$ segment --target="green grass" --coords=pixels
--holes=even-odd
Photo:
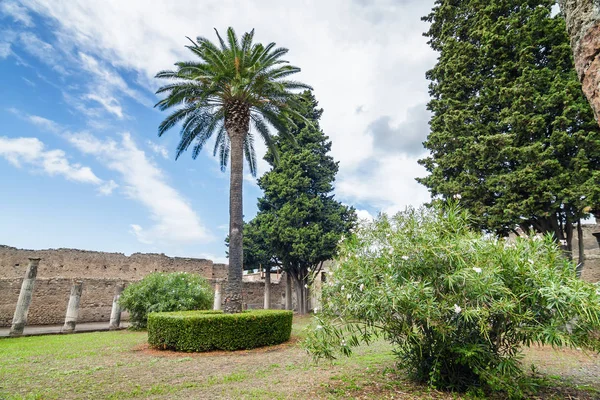
[[[323,398],[333,399],[364,398],[448,399],[469,398],[453,394],[437,392],[411,383],[394,369],[395,359],[390,345],[380,340],[358,348],[352,357],[315,365],[296,342],[304,336],[303,330],[310,322],[310,317],[295,318],[292,333],[293,340],[287,344],[246,351],[208,353],[204,354],[160,352],[147,349],[145,332],[122,331],[0,339],[0,399],[61,399],[90,398],[123,399],[220,398],[252,399]],[[556,378],[547,377],[539,381],[548,394],[545,398],[564,398],[566,392],[554,390],[559,386],[571,393],[587,395],[589,399],[599,398],[600,386],[595,383],[594,368],[600,368],[600,361],[596,358],[578,353],[553,353],[537,349],[530,356]],[[569,370],[559,369],[559,365],[577,365],[580,370],[584,364],[590,367],[591,383],[580,379]]]

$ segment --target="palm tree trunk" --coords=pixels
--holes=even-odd
[[[593,109],[597,121],[600,125],[600,90],[598,90],[600,83],[600,6],[598,2],[593,0],[559,0],[559,4],[564,15],[574,57],[575,67],[584,93]]]
[[[230,185],[230,204],[229,257],[228,278],[223,305],[224,313],[238,313],[242,311],[242,281],[243,259],[243,175],[244,149],[244,140],[248,130],[249,112],[246,117],[243,110],[237,110],[234,104],[231,113],[231,118],[225,121],[231,147],[230,154],[230,166],[231,170]]]

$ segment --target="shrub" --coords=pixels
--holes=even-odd
[[[175,272],[177,273],[152,273],[140,281],[129,285],[122,293],[119,302],[130,314],[130,320],[134,328],[146,328],[148,314],[152,312],[177,311],[211,309],[213,301],[213,291],[208,281],[196,273]]]
[[[600,351],[598,331],[600,327],[600,287],[577,279],[574,265],[568,260],[550,237],[518,238],[512,242],[469,230],[469,215],[454,204],[444,210],[410,209],[391,218],[384,215],[360,227],[354,235],[341,244],[340,256],[323,291],[323,308],[314,321],[304,345],[317,358],[333,358],[339,353],[350,355],[352,347],[381,335],[393,344],[401,365],[417,380],[439,388],[459,390],[471,389],[502,390],[507,397],[519,398],[522,394],[521,347],[535,343],[556,346],[575,346]]]
[[[150,314],[148,320],[148,341],[151,346],[162,349],[190,352],[197,352],[215,350],[232,350],[249,349],[264,346],[278,344],[289,340],[291,332],[293,312],[282,310],[253,310],[235,314],[224,314],[220,311],[200,311],[157,313]]]

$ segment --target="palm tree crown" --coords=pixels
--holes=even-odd
[[[178,62],[176,71],[167,70],[159,72],[155,77],[174,81],[158,89],[157,94],[166,92],[167,96],[155,105],[161,110],[178,108],[159,125],[159,137],[181,121],[181,138],[176,154],[176,159],[193,144],[192,157],[196,158],[206,142],[216,133],[216,138],[213,154],[219,156],[222,171],[226,168],[230,149],[230,139],[228,135],[228,125],[240,124],[245,127],[244,150],[252,175],[256,174],[256,158],[253,145],[255,135],[250,129],[250,122],[270,149],[274,150],[268,123],[285,136],[292,125],[291,115],[300,115],[295,111],[297,102],[293,89],[312,89],[308,85],[285,78],[301,70],[281,59],[289,50],[284,48],[276,48],[274,42],[264,46],[259,43],[253,43],[254,30],[244,34],[240,43],[232,27],[227,30],[227,42],[223,39],[215,28],[220,45],[216,45],[206,38],[199,37],[194,41],[188,38],[192,44],[185,46],[201,60]]]

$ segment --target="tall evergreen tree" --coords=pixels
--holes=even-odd
[[[276,137],[274,142],[279,154],[279,161],[276,165],[273,151],[268,151],[264,158],[274,167],[259,179],[259,185],[265,194],[258,202],[259,213],[248,227],[254,231],[253,237],[263,237],[284,270],[293,278],[297,299],[299,313],[308,313],[308,288],[325,261],[331,259],[336,255],[338,243],[343,234],[348,234],[355,223],[356,217],[354,209],[346,206],[335,200],[332,193],[335,176],[338,170],[338,165],[329,154],[332,144],[319,127],[318,121],[323,111],[317,108],[318,104],[313,94],[307,91],[300,96],[301,109],[299,113],[306,119],[293,117],[295,125],[289,130],[296,142],[282,136]]]
[[[566,240],[570,249],[574,226],[585,214],[585,206],[597,204],[600,196],[600,131],[576,76],[563,18],[550,16],[555,0],[437,0],[431,13],[425,19],[432,24],[426,35],[432,48],[440,53],[438,62],[427,74],[430,84],[431,131],[425,144],[431,156],[419,161],[431,174],[418,180],[429,188],[433,196],[446,198],[460,194],[462,204],[477,217],[477,226],[503,235],[518,227],[553,233],[557,240]]]

